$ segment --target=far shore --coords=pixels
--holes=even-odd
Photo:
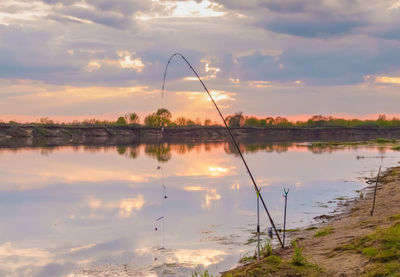
[[[360,193],[359,197],[343,202],[346,207],[342,213],[331,217],[328,216],[324,223],[306,228],[293,235],[295,243],[284,249],[277,249],[265,254],[263,258],[259,261],[249,258],[246,264],[229,271],[223,273],[221,277],[258,276],[367,276],[400,276],[400,167],[394,167],[386,170],[379,178],[375,208],[372,216],[370,214],[376,177],[369,180],[370,186]]]
[[[230,141],[227,130],[221,126],[205,126],[153,128],[135,125],[66,125],[44,124],[10,124],[0,123],[0,146],[15,145],[27,146],[42,145],[52,145],[56,146],[69,145],[124,145],[136,143],[181,142],[213,142]],[[271,142],[281,142],[290,141],[294,142],[343,141],[366,141],[380,138],[387,139],[400,139],[400,127],[367,127],[315,127],[311,128],[301,127],[246,127],[232,128],[232,132],[238,141]]]

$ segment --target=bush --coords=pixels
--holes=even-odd
[[[126,125],[127,123],[125,118],[121,116],[121,117],[118,118],[116,122],[117,125]]]

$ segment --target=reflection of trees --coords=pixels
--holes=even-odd
[[[234,144],[232,143],[227,143],[229,142],[225,143],[224,144],[223,146],[226,153],[229,154],[239,155],[239,154]],[[244,148],[243,144],[239,143],[239,148],[243,154],[245,151],[245,146]]]
[[[293,144],[291,143],[239,143],[239,147],[243,154],[244,153],[255,153],[261,151],[271,152],[275,152],[279,153],[288,151],[289,147],[293,146]],[[227,154],[231,154],[238,155],[236,148],[233,143],[224,143],[224,149]]]
[[[180,143],[165,143],[125,145],[115,146],[64,146],[32,147],[0,147],[0,154],[5,153],[17,153],[27,151],[37,151],[41,154],[46,156],[58,151],[68,149],[77,153],[82,152],[91,153],[112,151],[116,151],[120,155],[132,159],[137,158],[142,148],[147,156],[154,158],[161,162],[166,162],[171,159],[173,154],[183,155],[194,151],[197,153],[209,153],[210,151],[223,149],[228,154],[238,155],[237,151],[234,144],[228,142]],[[391,146],[381,145],[377,146],[368,144],[344,143],[321,143],[317,142],[310,144],[288,143],[255,143],[242,142],[238,144],[240,149],[243,153],[256,153],[260,151],[282,153],[294,149],[302,149],[307,150],[315,154],[330,153],[349,150],[354,151],[361,148],[376,149],[381,157],[389,150]]]
[[[279,153],[286,152],[290,149],[289,148],[293,146],[293,144],[291,143],[282,143],[276,144],[270,143],[268,144],[260,145],[259,148],[254,151],[255,152],[266,149],[265,150],[268,152],[275,152]]]
[[[171,159],[172,156],[171,149],[170,145],[167,143],[162,143],[158,144],[146,144],[145,147],[145,153],[149,155],[150,156],[154,157],[160,162],[166,162]]]
[[[129,158],[133,159],[137,158],[137,157],[139,153],[139,148],[137,147],[130,147],[128,152],[127,155]]]
[[[139,146],[141,145],[136,145],[134,146],[117,146],[117,148],[116,148],[119,155],[122,155],[131,159],[136,159],[139,153]]]
[[[117,146],[117,151],[119,155],[124,155],[126,152],[126,147],[124,146]]]
[[[343,145],[332,145],[326,144],[314,143],[308,146],[307,145],[308,150],[314,154],[331,153],[342,150],[347,149],[354,150],[356,150],[360,147],[356,146],[352,146],[348,145],[347,146]]]
[[[177,144],[179,145],[174,145],[173,149],[174,149],[177,154],[185,154],[188,150],[188,148],[186,144]]]
[[[49,156],[49,154],[50,154],[55,151],[53,150],[55,149],[49,148],[41,148],[40,153],[41,155],[45,156]]]

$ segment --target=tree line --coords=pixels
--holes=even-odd
[[[225,119],[228,125],[233,128],[248,127],[268,128],[271,127],[288,127],[311,128],[334,127],[381,127],[385,128],[396,127],[400,127],[400,119],[394,117],[391,119],[384,115],[379,115],[376,120],[346,119],[329,116],[315,115],[305,121],[290,121],[286,118],[281,116],[273,117],[264,117],[246,116],[240,111],[226,117]],[[208,118],[202,121],[198,118],[194,120],[184,117],[177,117],[174,121],[170,111],[164,108],[160,108],[155,112],[148,115],[142,121],[138,114],[134,113],[126,113],[125,115],[118,117],[116,121],[101,120],[95,119],[89,119],[81,121],[74,120],[72,123],[57,123],[46,117],[40,119],[38,123],[31,124],[50,125],[82,125],[86,126],[95,125],[125,125],[155,127],[189,127],[204,126],[209,127],[222,125],[222,123],[215,122]],[[17,122],[11,121],[7,124],[20,124]]]

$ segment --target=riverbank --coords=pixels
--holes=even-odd
[[[221,277],[252,276],[400,276],[400,167],[395,167],[384,172],[379,179],[375,209],[372,217],[370,213],[373,195],[372,190],[374,184],[367,188],[365,194],[346,203],[347,207],[344,212],[328,220],[318,227],[310,227],[295,234],[297,247],[292,246],[284,249],[279,249],[272,253],[268,257],[264,257],[261,261],[248,264],[224,273]]]
[[[218,142],[230,140],[227,132],[225,128],[221,126],[214,126],[206,127],[202,126],[186,127],[167,127],[162,130],[159,128],[152,128],[134,125],[90,125],[86,126],[76,125],[46,125],[34,124],[30,125],[22,124],[0,124],[0,146],[32,146],[36,145],[49,146],[74,145],[124,145],[135,143],[174,142],[204,142],[209,141]],[[353,128],[335,127],[313,128],[285,127],[275,127],[261,128],[241,127],[239,128],[232,128],[232,132],[238,141],[253,141],[276,142],[292,141],[295,142],[307,141],[311,142],[316,141],[366,141],[380,138],[393,139],[400,139],[400,128],[361,127]]]

